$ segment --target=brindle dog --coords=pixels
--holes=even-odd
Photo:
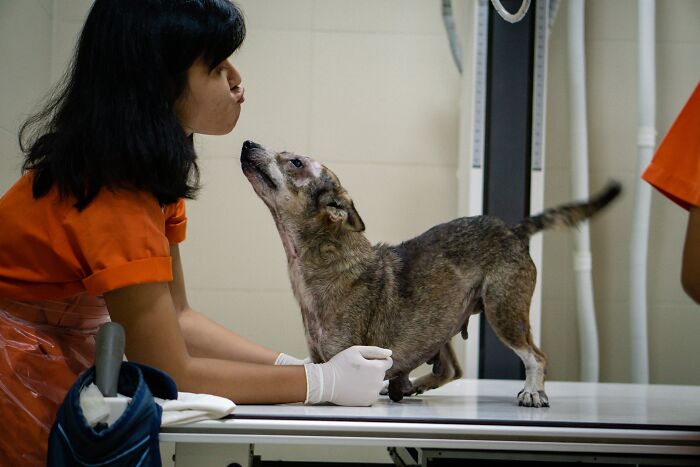
[[[363,233],[365,227],[349,195],[332,172],[311,158],[286,152],[274,153],[253,142],[245,141],[241,155],[242,169],[255,191],[270,209],[284,245],[293,291],[300,305],[311,357],[314,362],[324,362],[351,345],[373,345],[392,349],[393,366],[387,373],[389,397],[398,402],[405,396],[436,388],[463,375],[450,341],[459,332],[466,340],[468,317],[483,311],[497,336],[521,358],[526,370],[525,388],[516,396],[521,406],[541,407],[550,405],[543,387],[547,356],[533,343],[528,314],[536,279],[536,270],[528,251],[528,238],[535,233],[553,227],[572,227],[595,214],[619,195],[622,186],[612,181],[604,191],[587,202],[566,204],[527,218],[517,225],[508,225],[499,218],[488,216],[461,218],[434,227],[417,237],[395,246],[383,244],[371,245]],[[408,377],[411,371],[425,362],[433,365],[433,371],[412,382]]]

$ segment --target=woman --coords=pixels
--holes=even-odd
[[[27,121],[19,134],[25,157],[22,177],[0,200],[0,361],[0,411],[5,429],[0,440],[0,465],[39,465],[45,463],[47,436],[57,408],[71,384],[94,360],[94,336],[99,325],[110,319],[125,327],[127,359],[165,370],[182,391],[218,394],[240,403],[329,402],[345,405],[368,405],[377,399],[385,371],[391,366],[390,351],[374,347],[350,347],[325,364],[308,364],[235,335],[192,309],[188,303],[178,244],[185,239],[186,219],[184,198],[193,198],[198,189],[198,171],[192,141],[193,133],[222,135],[235,128],[245,96],[240,75],[228,58],[243,42],[246,27],[240,10],[226,0],[96,0],[86,20],[71,68],[45,109]]]
[[[672,201],[688,211],[688,218],[682,258],[681,275],[681,284],[687,295],[700,305],[700,81],[693,92],[660,145],[650,164],[643,173],[643,178]]]

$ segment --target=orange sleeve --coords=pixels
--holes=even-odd
[[[171,244],[180,243],[184,241],[186,237],[187,216],[186,215],[186,206],[184,198],[180,198],[177,202],[166,206],[163,208],[165,217],[165,234]]]
[[[679,205],[687,209],[691,206],[700,206],[700,81],[694,91],[661,143],[650,164],[643,173],[642,178]]]
[[[155,197],[149,194],[122,190],[114,191],[103,189],[93,201],[83,211],[71,210],[64,220],[68,240],[80,264],[83,285],[89,294],[96,295],[119,288],[140,283],[155,282],[165,282],[173,280],[169,241],[166,232],[166,209],[161,208]]]

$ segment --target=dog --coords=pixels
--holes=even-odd
[[[317,363],[325,362],[339,352],[353,345],[375,345],[392,350],[393,367],[387,372],[389,397],[394,401],[435,388],[463,375],[450,341],[458,332],[466,339],[469,316],[482,312],[501,341],[519,356],[526,369],[525,385],[516,398],[520,406],[549,407],[544,385],[547,357],[533,342],[529,321],[529,308],[536,280],[536,269],[528,251],[528,238],[537,232],[554,227],[571,227],[594,215],[621,194],[621,185],[614,181],[590,201],[562,205],[526,219],[514,227],[491,215],[461,218],[436,226],[415,238],[394,246],[383,244],[371,245],[363,233],[365,226],[350,197],[335,174],[312,158],[287,152],[273,152],[251,141],[243,143],[240,159],[243,173],[271,212],[285,249],[293,292],[300,306],[311,359]],[[411,381],[408,373],[423,363],[432,364],[432,372]]]

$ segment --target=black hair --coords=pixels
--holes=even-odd
[[[188,68],[199,58],[212,69],[240,47],[245,37],[245,23],[241,10],[228,0],[96,0],[87,16],[71,62],[62,80],[49,97],[44,108],[24,122],[19,133],[20,147],[24,153],[23,172],[34,171],[33,194],[35,198],[46,195],[55,183],[62,196],[73,195],[76,199],[75,207],[81,210],[90,203],[102,188],[123,188],[149,192],[155,195],[161,205],[172,203],[181,197],[194,198],[199,188],[199,171],[191,135],[186,135],[175,114],[175,102],[186,88]]]

